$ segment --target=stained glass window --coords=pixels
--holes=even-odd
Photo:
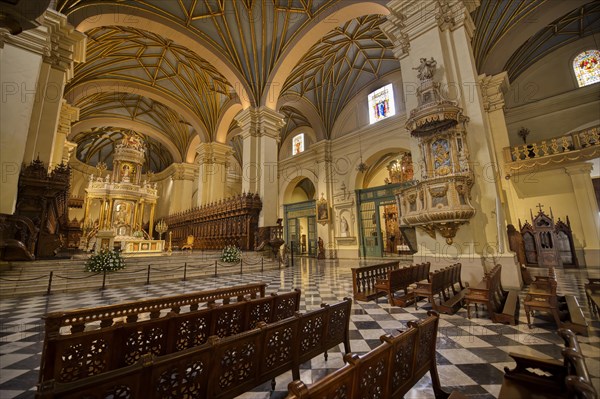
[[[369,94],[368,99],[370,122],[372,124],[378,121],[389,117],[395,115],[395,108],[392,83],[385,86]]]
[[[600,51],[596,50],[589,50],[583,52],[576,56],[573,62],[573,66],[579,87],[581,87],[600,82]]]
[[[304,133],[300,133],[293,138],[292,143],[292,155],[295,155],[304,151]]]

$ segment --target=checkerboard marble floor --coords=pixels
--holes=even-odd
[[[43,334],[42,316],[48,312],[76,308],[97,306],[150,297],[169,295],[244,283],[263,281],[268,283],[267,292],[285,292],[295,288],[302,288],[301,311],[318,308],[322,302],[332,303],[352,295],[352,281],[350,268],[358,265],[358,260],[322,261],[302,258],[296,260],[296,266],[257,274],[231,275],[186,282],[176,282],[98,291],[0,300],[0,399],[30,398],[34,396],[39,371]],[[542,315],[535,317],[534,328],[528,329],[524,312],[521,306],[519,326],[510,326],[492,323],[480,306],[479,313],[469,320],[464,309],[452,316],[441,315],[437,345],[437,363],[442,385],[448,391],[455,389],[473,398],[492,398],[497,396],[503,379],[503,367],[513,365],[507,353],[514,352],[540,357],[561,358],[561,339],[556,335],[554,322]],[[419,303],[419,309],[390,306],[383,297],[377,302],[354,302],[350,328],[352,352],[362,354],[379,345],[379,337],[383,334],[405,328],[407,322],[425,317],[430,305],[424,300]],[[591,319],[583,288],[587,276],[599,277],[600,269],[571,271],[557,270],[560,294],[575,294],[591,326],[589,337],[578,337],[587,360],[587,365],[597,390],[600,388],[600,324],[597,319]],[[338,348],[326,362],[321,355],[303,365],[300,378],[308,384],[343,366],[342,353]],[[291,372],[277,377],[276,391],[270,395],[270,382],[240,396],[245,399],[285,398],[287,385],[291,380]],[[434,398],[428,374],[405,396],[409,398]],[[533,275],[546,271],[533,269]]]

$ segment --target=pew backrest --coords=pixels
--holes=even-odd
[[[401,398],[428,372],[432,372],[432,381],[435,393],[440,396],[444,394],[439,385],[439,380],[436,367],[435,350],[439,317],[436,312],[429,312],[429,317],[418,323],[410,322],[408,330],[395,337],[387,335],[381,337],[382,344],[362,356],[354,354],[346,354],[345,359],[347,364],[313,384],[309,386],[297,379],[288,385],[288,399],[355,398],[371,397],[392,398]]]
[[[341,319],[339,309],[351,309],[352,300],[347,298],[340,304],[336,304],[302,314],[271,324],[260,322],[256,329],[223,338],[211,336],[205,344],[178,352],[157,357],[147,354],[143,355],[135,364],[68,383],[61,383],[54,380],[45,381],[36,395],[37,399],[96,397],[130,397],[135,398],[190,397],[227,399],[232,398],[255,387],[288,370],[299,370],[300,348],[298,341],[302,319],[306,317],[314,321],[313,313],[321,315],[324,321]],[[327,341],[335,336],[347,338],[349,325],[345,324],[345,333],[318,337],[323,348],[344,343]]]
[[[40,382],[51,379],[61,382],[72,381],[133,364],[146,353],[161,356],[204,344],[211,335],[225,337],[255,328],[260,321],[271,323],[295,314],[299,308],[301,291],[297,289],[291,292],[275,294],[262,298],[242,301],[225,305],[213,305],[208,308],[179,314],[171,312],[165,317],[133,323],[121,323],[110,327],[67,335],[53,335],[44,342],[45,351],[41,361],[40,374]]]

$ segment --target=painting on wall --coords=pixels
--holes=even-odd
[[[316,201],[317,222],[323,224],[323,225],[329,222],[329,206],[327,201],[324,197],[324,196],[323,192],[320,199]]]
[[[450,145],[447,139],[438,139],[432,143],[431,149],[432,153],[433,165],[434,171],[439,175],[445,175],[451,172]]]

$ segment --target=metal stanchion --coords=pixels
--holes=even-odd
[[[50,295],[51,293],[51,288],[53,277],[53,271],[51,271],[49,275],[49,279],[48,284],[46,295]]]
[[[106,274],[107,274],[106,270],[103,270],[103,280],[101,290],[105,290],[106,278]]]
[[[184,273],[183,280],[181,281],[186,281],[187,271],[187,262],[185,262],[184,265]]]
[[[214,275],[216,278],[217,274],[217,260],[215,260],[215,268]]]
[[[150,283],[150,270],[151,266],[149,263],[147,271],[147,280],[145,285],[149,285]]]

